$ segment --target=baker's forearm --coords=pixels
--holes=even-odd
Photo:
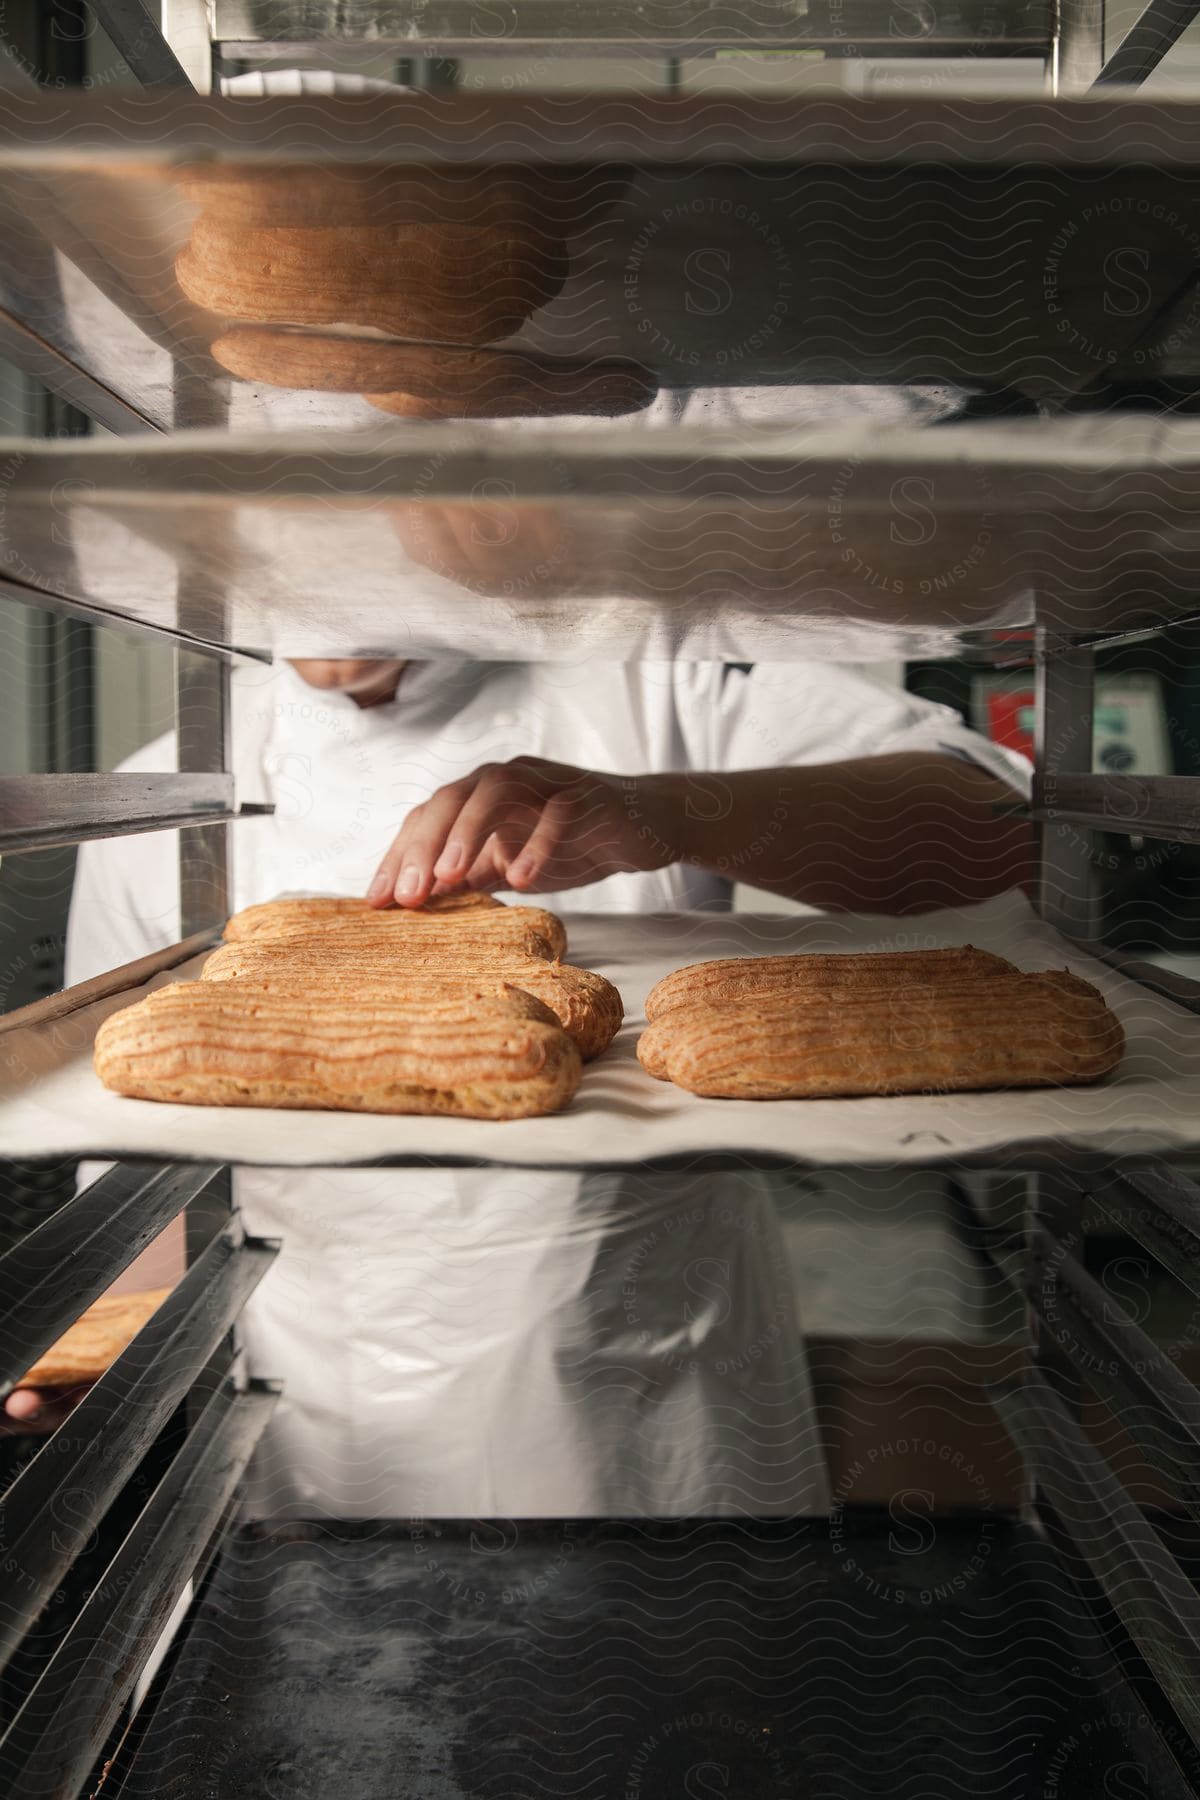
[[[645,842],[656,839],[656,859],[686,861],[739,881],[827,909],[904,914],[975,901],[1032,878],[1032,838],[1028,822],[1005,815],[1015,796],[1001,781],[968,762],[936,753],[904,752],[826,764],[715,775],[673,775],[644,778]]]

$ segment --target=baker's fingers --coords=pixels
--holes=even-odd
[[[420,905],[428,898],[433,886],[433,864],[445,840],[448,827],[461,810],[477,775],[441,787],[428,801],[413,809],[385,854],[369,887],[367,897],[373,905],[385,907],[396,901],[405,905]]]
[[[449,828],[433,868],[438,880],[461,880],[491,838],[496,840],[499,858],[506,860],[516,854],[535,826],[547,792],[547,776],[525,760],[518,760],[505,764],[485,768]]]
[[[48,1435],[56,1431],[88,1389],[85,1385],[66,1390],[38,1390],[30,1388],[18,1388],[8,1395],[3,1407],[3,1429],[7,1434]]]
[[[594,872],[586,847],[586,810],[580,786],[572,785],[551,796],[544,805],[536,825],[519,854],[510,862],[507,873],[509,885],[516,891],[533,891],[540,888],[551,890],[579,885],[592,879]]]

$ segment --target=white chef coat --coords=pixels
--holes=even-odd
[[[251,1230],[283,1240],[282,1254],[243,1315],[250,1369],[286,1381],[285,1394],[250,1474],[250,1513],[267,1517],[453,1517],[799,1513],[826,1509],[828,1492],[773,1197],[779,1178],[767,1173],[585,1176],[514,1169],[254,1170],[237,1172],[236,1197]],[[240,908],[288,890],[359,895],[409,808],[481,763],[527,753],[611,772],[750,768],[930,747],[965,756],[1012,777],[1015,765],[964,728],[956,715],[831,665],[610,664],[520,665],[439,662],[408,667],[396,703],[362,711],[344,696],[310,690],[287,665],[241,668],[235,677],[234,740],[239,799],[273,799],[276,813],[232,827],[234,904]],[[74,982],[178,939],[177,838],[167,832],[82,846],[68,932],[68,979]],[[727,883],[678,865],[652,873],[617,875],[548,902],[591,912],[727,907]],[[162,738],[129,760],[131,770],[173,767],[173,744]]]

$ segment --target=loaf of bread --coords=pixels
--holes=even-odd
[[[637,363],[614,358],[583,362],[496,350],[399,343],[284,326],[241,325],[219,335],[212,344],[213,359],[238,378],[281,388],[365,394],[378,409],[401,416],[432,419],[560,416],[574,414],[616,416],[644,409],[657,393],[657,381]]]
[[[1014,965],[1001,957],[969,945],[961,948],[890,953],[809,954],[714,960],[680,967],[661,979],[646,998],[646,1018],[652,1022],[680,1007],[718,1000],[746,1000],[774,993],[802,992],[810,988],[895,986],[1017,973]]]
[[[176,276],[184,294],[201,307],[229,319],[252,322],[371,327],[395,336],[471,345],[491,342],[513,333],[562,286],[567,270],[562,241],[532,226],[418,225],[234,226],[205,212],[195,221],[189,241],[176,261]]]
[[[28,1370],[17,1385],[45,1389],[65,1389],[93,1382],[103,1375],[170,1293],[169,1287],[102,1297],[91,1305],[51,1348]]]
[[[277,935],[282,927],[288,931],[303,921],[305,926],[317,927],[344,919],[360,919],[373,911],[363,899],[323,896],[278,899],[250,906],[232,915],[226,923],[223,934],[226,942],[244,941],[252,937]],[[431,899],[408,916],[425,917],[469,913],[482,908],[496,909],[504,904],[489,893],[464,892]]]
[[[331,994],[244,992],[236,981],[172,985],[106,1019],[97,1035],[93,1062],[101,1082],[123,1096],[182,1104],[322,1109],[452,1116],[496,1121],[542,1115],[565,1107],[578,1087],[582,1065],[577,1047],[561,1026],[526,1017],[519,1002],[474,1003],[469,1009],[389,1000],[378,1004]]]
[[[508,983],[546,1005],[577,1046],[584,1061],[591,1060],[608,1047],[623,1021],[623,1006],[619,990],[600,974],[557,961],[513,955],[498,948],[471,946],[459,951],[409,942],[382,945],[342,939],[334,944],[332,934],[320,944],[256,937],[224,947],[207,959],[201,983],[250,981],[278,991],[313,993],[332,983],[344,994],[392,993],[398,987],[417,997],[491,984]]]
[[[1065,972],[932,982],[925,986],[857,987],[757,995],[751,1002],[725,999],[679,1009],[655,1021],[643,1061],[681,1087],[703,1097],[760,1099],[909,1094],[1092,1083],[1110,1073],[1119,1063],[1125,1041],[1121,1025],[1094,986]]]

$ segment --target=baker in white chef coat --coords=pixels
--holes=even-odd
[[[768,1173],[617,1175],[490,1169],[238,1170],[234,1186],[250,1230],[283,1239],[282,1254],[243,1315],[250,1369],[285,1380],[285,1395],[251,1472],[248,1506],[256,1517],[401,1517],[795,1513],[825,1508],[827,1495],[806,1370]],[[233,828],[233,901],[240,908],[289,890],[363,895],[381,866],[394,889],[404,878],[423,820],[461,819],[463,795],[514,811],[496,789],[515,776],[528,803],[479,854],[517,859],[566,781],[550,764],[592,772],[626,819],[639,776],[776,769],[789,797],[782,851],[756,849],[754,816],[722,816],[720,785],[702,780],[677,802],[726,848],[705,867],[610,841],[594,807],[567,823],[531,884],[541,893],[556,868],[571,891],[551,903],[596,912],[728,907],[734,878],[753,883],[770,863],[792,871],[774,886],[823,904],[914,908],[980,897],[1020,877],[1020,828],[997,831],[993,808],[1014,768],[949,712],[830,665],[366,663],[339,661],[241,668],[234,679],[234,746],[239,798],[273,800],[276,813]],[[73,983],[179,938],[177,838],[167,832],[82,846],[68,936],[67,977]],[[135,771],[173,766],[173,743],[162,738],[129,760]],[[804,807],[823,817],[823,853],[802,852]],[[451,834],[443,828],[420,878],[426,892]],[[10,1414],[29,1412],[33,1396],[15,1395]],[[498,878],[472,854],[474,880]]]

